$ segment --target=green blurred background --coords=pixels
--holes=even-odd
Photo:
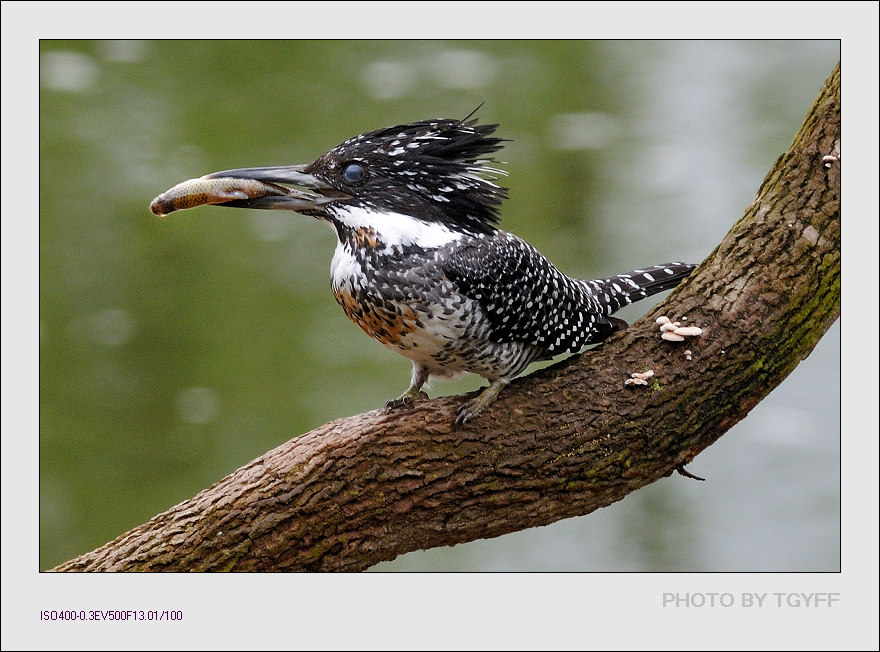
[[[433,117],[464,117],[481,103],[480,120],[500,123],[511,192],[502,214],[504,226],[532,243],[566,272],[587,278],[677,259],[700,261],[712,250],[754,197],[767,170],[791,142],[810,104],[840,56],[837,41],[41,41],[40,46],[40,570],[89,551],[208,486],[262,453],[328,420],[379,407],[407,387],[410,363],[367,338],[346,319],[329,292],[329,263],[335,241],[329,228],[294,213],[204,207],[159,220],[147,209],[152,198],[183,179],[231,167],[305,163],[352,135],[375,128]],[[746,419],[689,465],[705,484],[673,475],[591,515],[498,538],[405,555],[374,570],[837,571],[840,567],[840,458],[839,325],[834,326],[807,360]],[[479,379],[434,384],[432,396],[479,387]],[[621,314],[632,321],[651,307],[638,303]]]

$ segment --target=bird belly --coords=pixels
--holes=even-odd
[[[426,306],[416,301],[411,302],[387,299],[359,289],[344,286],[334,288],[334,296],[348,318],[358,325],[366,334],[393,350],[409,358],[428,365],[432,360],[465,334],[465,324],[453,314],[435,306]]]
[[[451,299],[428,306],[418,301],[396,301],[368,295],[360,290],[350,291],[346,288],[334,288],[334,295],[347,316],[366,333],[390,349],[423,366],[432,376],[453,377],[465,372],[474,373],[491,380],[518,374],[531,362],[541,357],[538,349],[519,342],[494,342],[477,327],[482,320],[464,317],[480,309],[469,305],[467,299]]]
[[[336,299],[348,318],[357,324],[364,332],[390,349],[419,364],[435,376],[454,376],[464,372],[474,373],[491,380],[518,374],[532,361],[541,357],[539,349],[519,341],[498,342],[492,338],[485,313],[478,302],[460,293],[456,285],[439,271],[435,260],[429,256],[419,261],[411,259],[406,267],[364,253],[364,249],[356,250],[340,245],[331,264],[331,286]]]

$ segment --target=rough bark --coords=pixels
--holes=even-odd
[[[56,571],[361,570],[409,551],[485,538],[589,513],[679,469],[738,422],[804,359],[840,313],[840,162],[822,160],[840,151],[840,71],[838,65],[824,86],[789,150],[777,160],[750,207],[699,269],[655,311],[600,347],[514,382],[487,411],[466,427],[456,430],[450,426],[461,396],[428,401],[387,414],[377,411],[338,420],[288,441],[195,496],[96,550],[57,566]],[[661,341],[655,319],[660,313],[702,327],[703,335],[678,343]],[[649,386],[624,386],[631,372],[655,371]]]

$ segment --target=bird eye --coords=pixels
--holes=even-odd
[[[343,176],[346,182],[353,184],[361,183],[366,177],[366,168],[361,164],[352,162],[346,165],[343,171]]]

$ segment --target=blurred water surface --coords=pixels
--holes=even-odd
[[[159,220],[147,210],[152,197],[183,179],[230,167],[304,163],[358,132],[425,118],[465,116],[478,106],[481,120],[501,123],[511,193],[503,212],[503,225],[533,243],[563,270],[581,277],[603,276],[673,259],[703,260],[748,206],[768,169],[791,142],[808,108],[839,58],[839,43],[828,41],[485,41],[111,41],[40,42],[40,566],[43,570],[100,545],[191,496],[261,453],[330,419],[376,408],[407,386],[410,364],[364,336],[339,310],[329,291],[328,270],[335,239],[329,229],[298,214],[205,207]],[[836,324],[783,385],[689,467],[708,483],[672,476],[594,514],[498,538],[405,555],[374,570],[833,571],[840,569],[840,453],[839,328]],[[435,384],[433,394],[473,390],[479,379]],[[650,308],[639,303],[621,315],[632,321]]]

